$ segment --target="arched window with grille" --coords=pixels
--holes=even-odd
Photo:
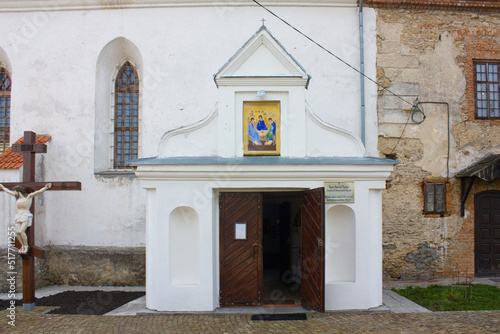
[[[0,153],[4,151],[9,147],[10,137],[10,111],[11,89],[11,79],[5,68],[0,68]]]
[[[129,168],[129,161],[138,158],[139,115],[139,79],[136,71],[132,64],[127,61],[121,67],[116,78],[115,87],[114,144],[114,159],[113,168],[120,169]]]

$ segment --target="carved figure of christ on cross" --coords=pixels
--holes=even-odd
[[[39,195],[53,186],[50,182],[42,188],[32,193],[28,194],[23,186],[19,185],[14,186],[12,191],[1,184],[0,185],[0,189],[16,198],[16,205],[18,210],[15,217],[16,233],[21,246],[19,250],[19,254],[27,254],[29,247],[28,239],[25,232],[28,227],[32,226],[33,214],[29,211],[32,205],[33,198]]]
[[[16,203],[18,207],[18,213],[27,214],[23,217],[28,218],[28,223],[21,222],[20,229],[24,228],[27,236],[27,244],[25,245],[23,240],[16,240],[16,247],[20,248],[20,253],[22,258],[23,270],[23,310],[33,310],[35,305],[35,267],[34,256],[41,259],[45,258],[45,251],[35,245],[35,202],[33,198],[38,195],[47,190],[81,190],[81,182],[35,182],[35,157],[36,153],[47,153],[47,148],[46,144],[36,144],[36,133],[29,131],[24,131],[24,142],[21,144],[16,144],[12,145],[12,152],[23,154],[23,182],[7,183],[3,183],[0,190],[7,189],[6,192],[16,197]],[[21,186],[27,191],[25,195],[20,192],[22,188],[13,188],[17,186]],[[28,205],[30,206],[30,213],[23,209]],[[19,239],[23,239],[22,233]],[[21,194],[22,198],[16,196]]]

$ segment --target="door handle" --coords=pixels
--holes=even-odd
[[[258,244],[256,243],[253,244],[254,261],[257,261],[258,259]]]

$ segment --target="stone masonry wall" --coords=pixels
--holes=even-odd
[[[476,120],[475,115],[474,68],[472,63],[476,60],[500,60],[500,15],[492,13],[476,13],[460,11],[445,11],[386,9],[378,8],[377,13],[377,81],[399,97],[379,88],[379,151],[382,156],[396,158],[400,164],[395,168],[383,197],[383,223],[384,271],[385,279],[427,279],[433,277],[474,271],[474,195],[484,190],[500,190],[500,181],[488,182],[477,180],[466,202],[466,217],[460,217],[460,179],[453,177],[461,170],[473,164],[489,153],[500,153],[500,121]],[[423,181],[435,181],[446,182],[446,213],[442,215],[424,215]],[[421,113],[417,112],[412,115],[411,108],[417,101],[426,118],[422,121]]]
[[[46,258],[42,260],[35,259],[35,267],[36,287],[59,285],[82,285],[105,286],[145,286],[145,248],[129,248],[111,247],[107,248],[97,247],[88,247],[46,246]],[[22,261],[19,255],[16,255],[16,277],[17,291],[22,292]],[[9,288],[9,283],[6,279],[2,279],[0,285],[0,292],[7,292]],[[7,261],[7,250],[3,248],[0,252],[0,258],[5,265]]]

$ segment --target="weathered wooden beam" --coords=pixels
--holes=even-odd
[[[32,192],[38,190],[43,187],[48,183],[52,183],[52,188],[48,189],[48,191],[57,190],[81,190],[81,182],[76,181],[62,182],[53,182],[47,181],[49,182],[12,182],[2,183],[5,187],[12,190],[13,187],[19,185],[24,186],[28,192]]]
[[[23,144],[25,143],[21,144],[13,144],[12,147],[12,152],[17,153],[22,153],[26,152],[31,153],[46,153],[47,151],[47,145],[45,144],[33,144],[29,143]]]
[[[461,180],[461,216],[464,217],[465,215],[465,203],[468,197],[474,183],[475,179],[474,177],[468,177],[470,178],[462,177]]]
[[[28,253],[29,254],[21,254],[22,259],[23,258],[26,257],[30,255],[36,257],[40,259],[44,259],[46,257],[46,253],[44,249],[37,247],[39,246],[30,245],[30,247]],[[15,247],[19,249],[22,246],[16,237],[15,242]]]

